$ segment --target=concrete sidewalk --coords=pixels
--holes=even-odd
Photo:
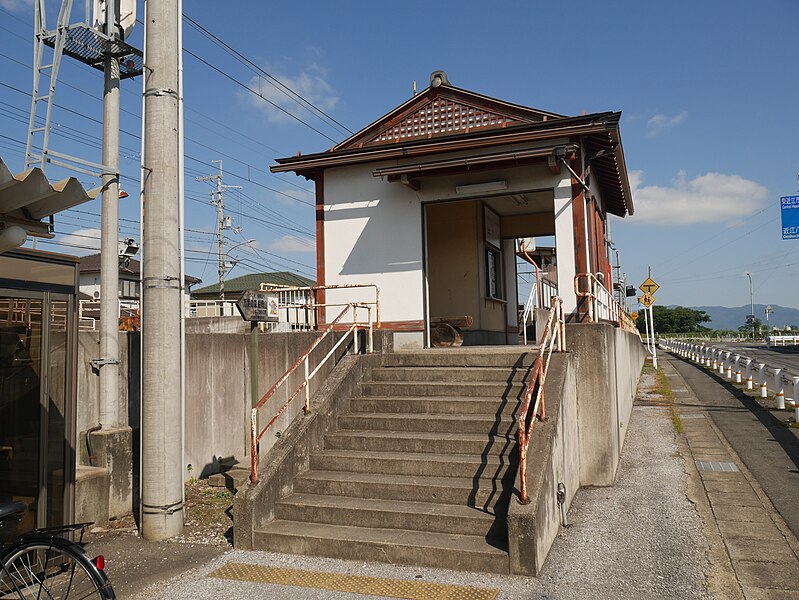
[[[774,507],[764,491],[714,423],[713,416],[720,408],[719,398],[726,390],[715,381],[713,386],[700,388],[702,399],[697,396],[677,369],[682,366],[680,359],[661,354],[661,366],[669,381],[682,432],[677,439],[681,452],[686,457],[686,467],[689,479],[687,491],[703,520],[703,529],[709,544],[710,570],[708,574],[711,589],[717,597],[752,600],[769,599],[799,599],[799,542]],[[752,418],[749,422],[749,435],[753,437],[761,432],[753,430],[760,424]],[[743,407],[730,405],[727,410],[738,411]],[[799,495],[794,495],[794,501],[799,503]]]

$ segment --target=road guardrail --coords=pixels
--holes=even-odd
[[[794,375],[784,368],[773,367],[731,350],[695,343],[678,340],[661,338],[658,343],[662,348],[676,355],[690,360],[725,377],[729,381],[745,385],[745,390],[754,390],[756,378],[759,389],[759,396],[766,399],[769,395],[769,391],[773,392],[778,410],[786,410],[786,403],[792,405],[795,411],[794,419],[799,423],[799,376]],[[790,390],[791,395],[786,399],[785,392],[786,388]]]

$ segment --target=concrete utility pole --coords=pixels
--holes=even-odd
[[[119,415],[119,258],[118,238],[119,188],[119,125],[120,103],[120,66],[118,57],[107,55],[104,60],[104,105],[102,162],[104,166],[102,177],[102,204],[100,290],[100,360],[98,364],[100,375],[99,387],[100,397],[100,423],[109,428],[115,428],[122,424]],[[110,1],[106,3],[106,34],[113,35],[117,34],[115,9],[116,2]]]
[[[212,160],[211,163],[218,163],[219,167],[219,171],[217,175],[207,176],[196,178],[196,181],[205,181],[216,180],[216,186],[215,199],[210,202],[217,207],[217,227],[218,249],[218,269],[220,302],[225,300],[224,286],[225,282],[225,275],[228,268],[225,260],[224,245],[224,230],[231,229],[238,233],[239,228],[232,228],[228,223],[228,219],[224,214],[224,206],[223,193],[225,189],[240,189],[242,186],[227,186],[223,185],[223,179],[222,160]]]
[[[182,449],[181,354],[181,324],[183,283],[181,279],[179,215],[180,174],[179,67],[181,12],[178,0],[146,0],[145,5],[145,46],[143,190],[142,342],[141,521],[142,536],[149,540],[158,540],[180,535],[184,524]]]

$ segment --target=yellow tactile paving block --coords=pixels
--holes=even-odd
[[[497,596],[497,590],[464,586],[432,583],[421,581],[383,578],[265,566],[240,563],[229,563],[210,573],[209,577],[232,580],[284,585],[404,599],[421,600],[494,600]]]

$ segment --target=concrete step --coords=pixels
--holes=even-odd
[[[519,368],[497,367],[473,367],[469,368],[457,367],[384,367],[371,370],[371,382],[449,382],[518,383],[524,382],[531,371],[528,367]]]
[[[517,446],[515,437],[505,437],[486,434],[478,434],[427,432],[393,432],[387,436],[385,431],[340,431],[325,435],[324,442],[325,449],[340,450],[368,451],[377,453],[390,452],[427,453],[449,455],[507,455]]]
[[[223,487],[235,492],[250,478],[250,468],[236,467],[221,473],[212,474],[208,478],[208,484],[212,487]]]
[[[488,397],[517,400],[521,399],[526,389],[526,385],[518,383],[501,383],[459,382],[455,383],[404,381],[402,382],[365,382],[359,384],[360,395],[367,397],[374,396],[391,397],[424,396]]]
[[[457,414],[451,415],[371,413],[349,413],[339,417],[338,422],[339,430],[363,430],[433,432],[447,433],[455,431],[463,433],[479,433],[509,436],[515,435],[517,428],[517,422],[512,416],[488,414],[490,415]]]
[[[447,504],[418,502],[403,500],[386,500],[294,493],[278,502],[275,507],[275,518],[281,520],[319,523],[334,525],[356,525],[360,527],[421,531],[500,538],[507,535],[507,525],[506,514],[497,517],[472,507]]]
[[[506,457],[489,454],[484,457],[469,455],[443,455],[428,453],[390,452],[377,452],[327,449],[310,455],[310,470],[318,470],[405,475],[465,477],[477,479],[501,480],[515,477],[515,471],[518,464],[518,452],[512,452]]]
[[[445,397],[425,396],[413,397],[372,396],[367,398],[359,397],[350,400],[350,410],[355,413],[386,413],[454,415],[500,415],[504,418],[512,418],[520,408],[520,401],[493,397]]]
[[[374,499],[397,500],[406,500],[477,507],[492,514],[496,511],[505,514],[513,491],[514,479],[510,477],[496,480],[467,477],[443,477],[350,472],[342,471],[323,471],[311,470],[300,475],[294,480],[293,489],[295,493],[308,493]]]
[[[302,555],[327,557],[352,560],[380,562],[505,574],[509,573],[509,561],[505,548],[506,542],[498,542],[493,546],[480,536],[450,534],[391,529],[381,529],[275,520],[254,533],[254,546],[258,549]]]
[[[537,354],[537,348],[528,346],[523,349],[511,346],[495,346],[491,347],[472,348],[432,349],[419,351],[397,352],[388,355],[386,365],[393,367],[508,367],[532,366]]]

